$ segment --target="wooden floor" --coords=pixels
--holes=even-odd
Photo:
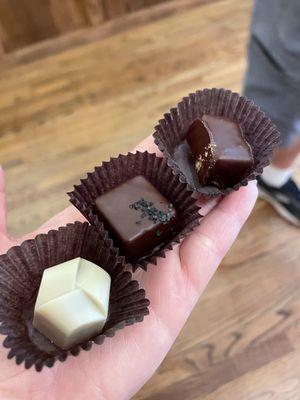
[[[248,0],[189,0],[180,4],[181,11],[176,13],[170,4],[159,11],[148,11],[120,25],[112,25],[104,31],[89,31],[14,54],[0,64],[0,162],[6,169],[8,184],[9,227],[12,234],[20,234],[33,229],[68,204],[66,193],[85,173],[110,156],[129,151],[139,140],[152,133],[156,120],[185,94],[202,87],[223,87],[240,90],[245,67],[245,52],[252,2]],[[198,304],[172,349],[156,374],[136,396],[135,400],[244,400],[300,400],[300,231],[282,221],[266,203],[258,201],[255,211]]]

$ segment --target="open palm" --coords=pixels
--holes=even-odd
[[[57,400],[130,399],[151,376],[157,368],[165,356],[222,259],[232,244],[252,209],[256,200],[257,192],[255,184],[251,183],[246,187],[242,188],[237,192],[232,193],[218,203],[211,201],[203,205],[202,214],[206,214],[198,228],[172,251],[168,252],[165,259],[159,259],[157,266],[149,266],[148,272],[138,271],[133,276],[139,281],[151,302],[150,313],[143,323],[130,326],[119,332],[111,339],[107,339],[102,346],[94,346],[90,352],[81,352],[78,358],[69,356],[65,363],[58,362],[51,370],[46,368],[39,374],[33,369],[27,370],[6,358],[7,352],[5,348],[0,348],[0,399],[11,400]],[[82,216],[72,205],[46,223],[36,231],[20,239],[10,238],[6,231],[6,218],[4,180],[3,172],[0,167],[0,254],[6,252],[10,247],[38,234],[76,220],[84,221]],[[151,137],[138,146],[138,150],[158,153]]]

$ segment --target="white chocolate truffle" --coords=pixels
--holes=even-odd
[[[83,342],[100,333],[106,321],[108,314],[109,299],[111,279],[108,273],[100,267],[82,258],[76,258],[50,268],[45,269],[43,275],[37,299],[35,304],[33,326],[58,346],[63,349],[68,349],[79,343]]]

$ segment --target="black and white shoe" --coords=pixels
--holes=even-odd
[[[264,199],[271,204],[278,213],[285,219],[295,225],[300,227],[300,190],[294,181],[291,178],[286,184],[279,188],[276,188],[265,183],[261,177],[258,177],[257,179],[259,191],[259,196]]]

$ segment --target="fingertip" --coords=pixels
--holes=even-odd
[[[258,194],[257,183],[256,178],[255,180],[249,181],[247,185],[240,188],[239,191],[243,192],[252,199],[252,198],[256,198]]]
[[[256,199],[258,195],[257,179],[256,181],[256,179],[254,180],[249,182],[248,186],[249,186],[251,193]]]
[[[162,155],[162,154],[155,143],[154,140],[153,136],[148,136],[140,143],[134,148],[134,152],[138,151],[142,152],[147,151],[150,153],[155,153],[156,155],[161,157]]]
[[[252,210],[252,208],[253,208],[258,196],[258,192],[257,183],[256,179],[254,180],[249,182],[247,186],[246,185],[247,190],[247,194],[248,202]]]
[[[241,228],[247,219],[253,208],[257,197],[257,191],[256,182],[254,181],[225,197],[203,218],[201,223],[190,236],[185,239],[182,244],[180,249],[182,258],[186,267],[188,273],[193,279],[195,283],[195,287],[201,292],[202,291],[236,238]]]
[[[240,221],[240,223],[244,223],[245,219],[248,217],[254,206],[257,199],[258,192],[257,188],[256,181],[250,181],[247,186],[243,186],[236,191],[232,192],[227,196],[222,199],[222,200],[218,205],[218,209],[221,210],[227,214],[237,215],[236,216]]]
[[[79,212],[79,210],[72,205],[71,205],[53,217],[48,221],[39,227],[37,231],[39,233],[46,233],[51,229],[57,229],[62,226],[66,225],[68,223],[74,223],[75,221],[84,222],[86,221],[85,217]]]
[[[4,186],[4,181],[5,179],[4,174],[5,176],[4,170],[1,164],[0,167],[0,190],[3,190]]]
[[[2,166],[0,164],[0,231],[6,233],[6,204],[5,185],[5,176],[4,171]]]

